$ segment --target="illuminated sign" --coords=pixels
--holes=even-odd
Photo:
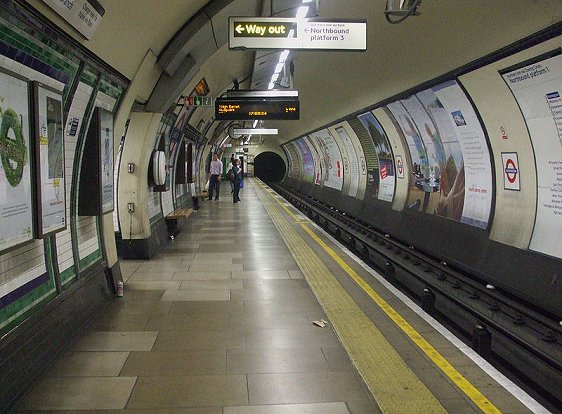
[[[292,18],[260,17],[229,17],[229,49],[281,49],[300,50],[304,49],[313,50],[345,50],[366,51],[366,20],[322,20],[315,18],[304,19]]]
[[[257,119],[274,120],[298,120],[300,114],[299,101],[294,99],[260,99],[226,98],[217,98],[215,101],[215,118],[217,121],[228,120],[253,120]]]
[[[213,101],[212,97],[204,96],[185,96],[183,97],[184,101],[184,105],[191,106],[213,106]]]
[[[194,90],[198,96],[204,96],[209,94],[210,93],[210,89],[205,78],[203,77],[197,84],[194,89]]]

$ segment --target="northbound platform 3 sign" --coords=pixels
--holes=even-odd
[[[366,20],[321,20],[313,18],[308,19],[260,17],[229,17],[229,49],[280,49],[339,50],[366,51]]]

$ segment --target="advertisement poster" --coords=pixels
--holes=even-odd
[[[386,135],[381,125],[371,112],[358,116],[358,117],[371,138],[374,145],[378,165],[373,172],[375,194],[376,198],[383,201],[392,202],[394,197],[395,183],[395,172],[392,152],[390,144]]]
[[[352,141],[346,130],[343,126],[338,126],[336,131],[344,146],[348,156],[348,160],[344,160],[344,169],[345,173],[349,173],[350,181],[350,187],[347,195],[357,198],[360,178],[360,168],[359,159]]]
[[[387,108],[402,131],[399,131],[406,141],[410,150],[413,186],[424,193],[423,199],[408,200],[408,207],[418,208],[420,203],[423,211],[481,228],[487,228],[491,208],[493,187],[490,156],[485,135],[476,114],[464,92],[454,80],[423,91],[407,99],[390,104]],[[418,197],[420,193],[414,192],[414,197]]]
[[[308,146],[302,137],[294,141],[294,142],[301,156],[302,161],[303,165],[303,172],[302,181],[311,183],[313,182],[315,173],[314,168],[314,162],[312,154]]]
[[[100,112],[100,137],[101,141],[100,145],[101,151],[101,171],[102,201],[102,209],[103,213],[111,212],[114,208],[114,202],[113,198],[114,188],[113,171],[114,167],[113,150],[114,141],[113,128],[113,115],[110,111],[102,110]]]
[[[341,191],[343,186],[344,174],[343,162],[340,149],[334,138],[327,129],[324,129],[311,134],[311,137],[315,138],[319,147],[321,148],[322,155],[324,159],[325,168],[324,172],[324,185]]]
[[[0,213],[0,251],[10,248],[33,238],[32,230],[33,226],[32,189],[30,166],[29,94],[27,81],[21,79],[0,71]]]
[[[290,177],[295,179],[300,180],[303,173],[303,169],[301,159],[297,148],[295,142],[291,142],[286,145],[288,153],[289,153],[291,161],[291,167],[290,169],[291,175]]]
[[[38,236],[41,236],[66,229],[66,205],[64,169],[64,146],[62,92],[46,89],[40,85],[36,85],[37,124],[36,130],[39,134],[39,162],[36,167],[40,172],[38,176],[41,211],[40,221],[41,225]]]
[[[314,185],[322,185],[323,181],[323,177],[325,168],[325,164],[323,156],[321,150],[316,146],[317,139],[307,136],[304,139],[311,151],[313,157],[315,174],[314,177]]]
[[[291,156],[291,155],[288,150],[286,145],[282,145],[281,147],[287,159],[287,175],[288,177],[292,177],[293,176],[292,171],[293,162]]]
[[[531,138],[536,162],[537,174],[537,210],[534,230],[529,248],[562,259],[562,97],[562,56],[556,56],[503,74],[503,77],[518,103],[526,122]]]

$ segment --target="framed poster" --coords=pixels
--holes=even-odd
[[[63,115],[62,92],[48,87],[38,82],[33,82],[33,92],[35,109],[34,116],[33,150],[34,150],[35,180],[36,232],[35,237],[40,238],[66,229],[66,208],[64,150],[64,124]]]
[[[114,201],[113,197],[114,193],[114,182],[113,178],[114,166],[114,152],[113,114],[106,110],[97,107],[100,119],[100,134],[101,178],[102,200],[102,212],[103,214],[111,212],[114,210]]]
[[[30,126],[29,111],[30,107],[28,81],[24,78],[0,68],[0,252],[33,239],[33,207],[30,153]]]

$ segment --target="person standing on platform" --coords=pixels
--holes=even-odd
[[[234,165],[234,161],[235,161],[234,155],[232,155],[230,159],[230,162],[227,168],[227,173],[231,170]],[[231,193],[235,192],[234,191],[234,181],[232,180],[230,181]]]
[[[220,192],[220,183],[223,171],[223,166],[222,162],[218,158],[218,156],[215,152],[212,157],[212,160],[210,164],[210,168],[209,173],[210,173],[209,194],[209,200],[212,200],[213,196],[213,192],[215,192],[215,200],[219,200]]]
[[[236,203],[240,201],[239,194],[242,178],[241,170],[239,166],[240,160],[236,159],[234,161],[234,166],[233,164],[232,171],[234,176],[233,185],[234,183],[233,199],[233,203]]]

